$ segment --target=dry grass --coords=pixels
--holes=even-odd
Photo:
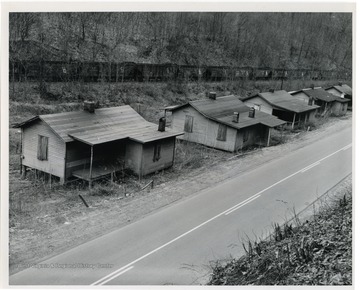
[[[240,258],[229,261],[225,264],[218,262],[214,262],[210,285],[352,285],[352,195],[351,184],[339,192],[343,196],[334,202],[321,204],[320,210],[313,215],[311,219],[302,222],[297,218],[281,226],[276,223],[273,227],[273,232],[269,239],[253,242],[249,240],[242,243],[246,254]]]

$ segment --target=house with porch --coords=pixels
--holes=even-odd
[[[272,90],[273,91],[267,92],[259,93],[255,95],[246,97],[241,99],[245,104],[249,106],[254,108],[259,111],[276,116],[280,119],[284,120],[292,125],[292,129],[298,122],[305,122],[309,121],[314,120],[316,111],[320,107],[316,105],[310,105],[303,102],[295,98],[287,92],[283,90],[276,91]]]
[[[308,88],[292,92],[289,92],[293,97],[297,99],[302,101],[307,104],[312,105],[314,104],[319,106],[317,113],[323,116],[330,115],[341,116],[346,114],[349,100],[347,99],[338,97],[334,95],[320,87],[311,87],[313,88]]]
[[[351,110],[352,108],[352,88],[346,84],[338,83],[340,84],[324,89],[327,91],[338,97],[348,99],[349,101],[348,105],[348,109]]]
[[[180,139],[201,144],[221,150],[233,152],[251,145],[259,145],[268,146],[270,142],[271,130],[286,123],[278,118],[263,112],[255,111],[254,109],[247,106],[235,96],[230,96],[216,97],[216,93],[211,93],[208,98],[204,99],[191,101],[183,105],[167,107],[165,112],[171,112],[171,128],[176,131],[184,131],[184,135],[177,137]]]
[[[14,126],[21,129],[21,172],[26,175],[26,171],[31,168],[46,173],[50,176],[57,176],[62,184],[73,178],[78,178],[88,181],[90,188],[92,182],[97,179],[110,176],[120,170],[128,169],[140,177],[172,166],[174,162],[175,144],[176,137],[184,133],[180,131],[165,129],[165,119],[161,118],[158,125],[147,121],[128,105],[124,106],[96,109],[93,102],[85,102],[83,111],[61,113],[36,116]]]

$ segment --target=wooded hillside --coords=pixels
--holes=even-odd
[[[116,62],[171,63],[195,65],[219,65],[284,67],[290,69],[302,68],[331,69],[351,69],[352,59],[352,13],[259,13],[211,12],[193,13],[186,12],[98,13],[10,13],[10,58],[38,60],[39,55],[34,47],[39,46],[46,47],[47,60],[72,61],[103,61]]]

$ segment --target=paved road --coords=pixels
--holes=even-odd
[[[127,226],[65,252],[37,265],[43,268],[29,268],[10,276],[10,285],[113,285],[160,285],[169,284],[184,285],[205,283],[211,261],[231,257],[237,257],[243,254],[241,242],[248,237],[252,238],[268,235],[274,222],[282,223],[292,215],[294,209],[299,212],[352,172],[352,145],[351,128],[344,130],[259,167],[218,185],[214,188],[205,190],[192,197],[170,206]]]

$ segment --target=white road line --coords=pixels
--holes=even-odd
[[[194,231],[209,223],[214,220],[230,211],[238,206],[243,203],[255,197],[259,197],[260,194],[277,185],[294,176],[299,173],[303,170],[328,158],[334,155],[343,150],[349,146],[350,146],[351,148],[352,144],[350,144],[328,155],[306,167],[286,177],[270,186],[266,188],[242,202],[226,210],[204,222],[188,231],[175,238],[153,250],[133,261],[115,271],[93,283],[92,285],[96,285],[100,283],[102,285],[107,282],[117,277],[117,273],[121,272],[121,276],[123,270],[128,269],[132,265],[142,260],[160,250],[180,239]],[[106,279],[106,282],[102,282]]]
[[[245,203],[250,200],[256,198],[256,196],[257,196],[261,195],[259,194],[260,193],[256,194],[239,203],[235,205],[227,210],[226,210],[224,214],[225,214],[229,211],[231,211],[235,208],[238,208],[236,207],[243,205],[241,204]]]
[[[245,205],[260,197],[262,195],[257,195],[257,196],[246,202],[235,208],[230,211],[229,210],[226,214],[225,212],[225,215],[228,215],[233,212],[239,209]]]
[[[317,162],[305,168],[300,172],[303,173],[320,164],[320,162]]]
[[[352,147],[352,144],[350,144],[346,146],[342,149],[344,151]]]
[[[108,279],[102,282],[97,284],[98,285],[102,285],[108,282],[113,279],[114,279],[119,276],[125,273],[134,268],[134,266],[132,266],[124,270],[119,273],[116,273],[118,274],[112,276]],[[94,285],[93,283],[92,285]]]

